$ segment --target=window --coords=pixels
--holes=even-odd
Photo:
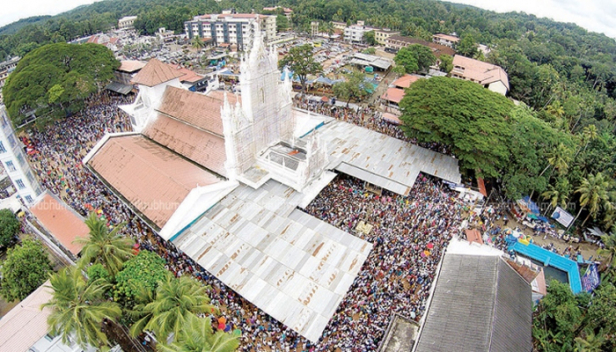
[[[15,182],[17,186],[20,189],[24,189],[25,187],[25,183],[24,185],[23,180],[19,179],[18,178]]]
[[[6,167],[8,171],[16,171],[16,169],[12,161],[7,161],[6,163]]]
[[[6,151],[6,150],[2,142],[0,140],[0,153],[5,153]]]
[[[33,198],[29,195],[28,194],[25,198],[25,199],[27,203],[31,203],[33,202]]]
[[[31,171],[29,171],[26,176],[27,176],[28,181],[32,184],[34,183],[34,177]]]
[[[25,161],[22,154],[21,153],[17,153],[16,156],[17,159],[19,164],[23,167],[23,166],[25,163]]]
[[[16,141],[14,135],[10,135],[8,138],[9,143],[12,149],[13,148],[14,148],[16,144]]]

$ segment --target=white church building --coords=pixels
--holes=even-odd
[[[84,164],[163,238],[170,241],[218,279],[266,313],[313,342],[317,342],[360,270],[372,248],[372,244],[328,224],[302,211],[340,171],[399,194],[408,194],[421,171],[453,182],[460,183],[457,160],[360,127],[292,107],[291,81],[281,81],[276,48],[266,48],[257,28],[251,51],[241,58],[241,96],[221,91],[213,91],[203,94],[188,91],[180,85],[176,74],[167,66],[153,59],[133,78],[140,91],[134,103],[122,108],[130,115],[134,132],[106,135],[85,157]]]

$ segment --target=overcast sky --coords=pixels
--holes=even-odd
[[[449,0],[450,2],[467,4],[498,12],[521,11],[537,15],[539,17],[546,17],[563,22],[573,22],[591,31],[600,32],[616,39],[616,26],[612,26],[616,21],[616,0]],[[28,17],[38,15],[54,15],[74,8],[80,5],[93,3],[97,0],[0,0],[0,26]]]

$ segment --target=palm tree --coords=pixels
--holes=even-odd
[[[542,176],[547,169],[551,167],[558,170],[559,174],[564,174],[568,169],[568,165],[571,159],[571,150],[561,142],[554,151],[548,155],[548,164],[545,169],[541,172],[539,176]]]
[[[178,279],[169,273],[164,281],[157,287],[155,300],[144,306],[142,312],[143,318],[139,319],[131,328],[131,333],[134,337],[138,335],[144,330],[149,330],[154,332],[159,338],[164,339],[171,333],[178,336],[189,319],[196,314],[211,313],[217,310],[215,307],[209,304],[210,300],[206,293],[206,286],[203,286],[192,278],[187,276],[183,276]]]
[[[585,338],[579,337],[575,337],[576,347],[576,351],[583,352],[599,352],[603,351],[602,347],[604,343],[605,343],[607,339],[605,335],[601,329],[597,335],[592,331],[586,332]]]
[[[610,198],[609,187],[610,189],[610,180],[604,177],[601,172],[600,172],[595,175],[590,174],[587,178],[583,179],[582,183],[575,193],[580,193],[580,203],[581,207],[574,221],[578,218],[583,209],[587,206],[589,207],[589,213],[581,225],[583,226],[590,216],[596,216],[602,205],[606,209],[610,209],[613,205],[609,202]]]
[[[51,287],[53,291],[51,300],[41,307],[50,307],[52,311],[47,320],[53,334],[61,334],[64,343],[69,342],[69,338],[74,334],[76,342],[84,349],[87,344],[105,349],[108,342],[107,336],[101,330],[101,324],[104,319],[114,320],[121,315],[121,309],[116,303],[105,300],[104,293],[109,286],[102,278],[88,283],[84,277],[81,270],[75,267],[69,267],[61,270],[50,278]]]
[[[206,46],[205,45],[202,39],[198,35],[194,37],[193,38],[191,42],[191,46],[196,49],[201,49]]]
[[[219,330],[214,333],[211,324],[210,318],[201,318],[191,315],[180,334],[177,341],[167,346],[161,343],[157,346],[160,351],[165,352],[234,352],[239,346],[239,342],[238,335],[224,332]]]
[[[598,137],[598,134],[596,126],[595,127],[594,123],[583,128],[582,133],[582,138],[585,142],[584,151],[587,147],[590,142],[594,140]]]
[[[84,244],[81,254],[81,259],[79,262],[80,268],[90,263],[94,264],[101,263],[113,278],[121,269],[124,262],[133,256],[132,247],[134,243],[132,239],[125,237],[118,233],[123,224],[117,226],[110,231],[107,227],[105,221],[98,218],[93,212],[85,222],[90,231],[88,238],[78,238],[73,242]]]
[[[561,206],[562,208],[566,208],[569,197],[571,191],[570,186],[568,180],[563,178],[564,179],[559,179],[555,186],[549,185],[547,191],[543,192],[541,196],[545,199],[550,201],[550,208],[556,208],[556,206]]]
[[[607,235],[602,236],[602,241],[605,246],[605,248],[597,250],[597,254],[604,258],[605,258],[603,262],[602,266],[605,265],[605,269],[610,275],[614,273],[614,264],[616,264],[616,236],[613,232]]]

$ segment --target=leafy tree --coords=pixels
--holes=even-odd
[[[453,152],[460,161],[460,167],[464,170],[475,172],[482,176],[497,177],[509,158],[509,151],[507,147],[511,134],[511,129],[507,120],[513,105],[508,99],[501,95],[490,91],[475,83],[446,77],[435,77],[428,80],[418,80],[408,89],[400,104],[403,113],[401,117],[403,124],[401,128],[409,138],[415,138],[420,142],[436,142],[450,146]]]
[[[321,64],[316,62],[312,53],[313,48],[311,44],[305,44],[300,46],[296,46],[290,49],[287,55],[283,59],[279,61],[279,66],[281,69],[286,66],[296,75],[298,76],[302,87],[302,91],[304,93],[308,74],[315,75],[321,72],[322,68]]]
[[[363,33],[363,41],[367,43],[367,44],[371,46],[375,46],[379,44],[378,43],[376,40],[374,31],[368,31]]]
[[[566,208],[568,200],[572,190],[568,180],[565,178],[559,178],[555,185],[549,185],[547,190],[542,193],[542,197],[550,202],[551,208],[555,208],[559,206],[563,208]]]
[[[445,54],[442,54],[439,58],[440,62],[439,65],[439,69],[443,72],[450,73],[453,68],[453,57],[449,55]]]
[[[606,248],[597,249],[597,254],[604,258],[603,262],[605,266],[607,272],[611,277],[615,273],[616,265],[616,234],[612,233],[611,234],[607,234],[602,237],[602,241]],[[616,325],[614,327],[616,330]]]
[[[366,48],[366,49],[361,52],[365,54],[374,55],[376,53],[376,49],[372,47],[368,48]]]
[[[276,21],[277,31],[279,32],[283,32],[288,30],[289,28],[289,23],[287,17],[284,15],[280,14],[278,15],[277,16]]]
[[[20,60],[15,70],[6,81],[3,93],[8,112],[15,124],[21,123],[28,111],[33,110],[39,115],[47,111],[54,116],[63,116],[72,111],[77,111],[82,105],[83,100],[98,90],[102,89],[106,83],[113,78],[113,72],[119,65],[112,52],[104,46],[95,44],[72,45],[65,43],[55,43],[46,45],[30,52]]]
[[[457,46],[456,47],[456,52],[461,55],[466,57],[473,58],[477,55],[478,51],[478,46],[472,34],[463,33]]]
[[[158,254],[148,251],[140,251],[138,255],[125,262],[121,271],[116,276],[116,280],[117,284],[115,288],[116,295],[126,296],[130,299],[134,298],[138,293],[140,289],[145,289],[154,292],[160,282],[164,280],[167,272],[165,268],[165,261]]]
[[[87,272],[88,282],[92,282],[101,279],[105,282],[110,282],[111,278],[111,277],[108,272],[103,266],[102,264],[96,264],[92,265],[87,268]]]
[[[512,108],[510,121],[512,132],[508,145],[510,154],[509,162],[503,170],[502,181],[506,195],[510,199],[518,199],[522,196],[545,190],[548,183],[548,177],[542,174],[543,163],[548,154],[559,141],[567,140],[567,136],[554,129],[547,123],[537,118],[534,112],[524,104]]]
[[[367,84],[365,81],[365,77],[363,73],[359,72],[352,72],[349,76],[347,81],[341,82],[337,82],[332,88],[335,96],[344,101],[345,99],[349,103],[351,99],[356,99],[358,102],[370,94],[367,89]]]
[[[121,310],[116,303],[105,300],[104,294],[109,284],[105,283],[103,279],[99,279],[92,281],[86,281],[79,269],[75,267],[63,268],[56,274],[51,276],[50,283],[53,291],[51,300],[42,306],[49,307],[52,311],[48,318],[48,324],[53,334],[61,334],[64,343],[68,342],[74,332],[76,342],[84,349],[88,344],[103,349],[107,348],[108,340],[106,335],[101,330],[101,324],[104,319],[117,319],[121,314]]]
[[[418,44],[414,44],[400,49],[394,59],[397,65],[401,65],[405,67],[407,73],[412,73],[421,71],[425,71],[436,62],[436,58],[429,47]]]
[[[42,284],[46,281],[48,273],[52,270],[50,261],[40,242],[29,239],[24,239],[21,245],[8,250],[6,260],[3,261],[0,270],[1,275],[0,284],[0,295],[7,301],[23,300],[25,298]]]
[[[16,236],[19,232],[20,228],[20,222],[12,211],[8,209],[2,209],[0,212],[0,246],[7,247],[15,241]]]
[[[125,237],[118,232],[123,225],[121,224],[110,230],[108,229],[105,221],[92,213],[85,222],[89,229],[89,238],[77,238],[74,242],[84,244],[81,254],[81,258],[78,264],[83,267],[90,263],[103,265],[113,279],[122,268],[124,262],[133,256],[132,247],[134,243],[132,239]]]
[[[237,336],[219,330],[214,333],[211,324],[210,318],[199,318],[193,315],[189,315],[186,326],[181,331],[176,342],[174,342],[168,346],[162,344],[158,346],[162,352],[174,352],[178,351],[193,352],[209,352],[213,351],[220,352],[231,352],[236,351],[239,346],[239,340]]]
[[[155,300],[144,306],[141,314],[144,316],[132,325],[130,331],[133,336],[137,336],[144,330],[148,330],[152,331],[161,339],[165,339],[170,333],[174,333],[174,336],[179,336],[185,325],[189,321],[190,317],[198,314],[211,313],[217,309],[209,304],[210,300],[205,291],[206,287],[202,285],[190,277],[186,276],[175,278],[172,274],[168,273],[164,281],[160,284],[156,290]]]
[[[591,215],[595,218],[601,207],[602,206],[607,209],[613,207],[609,201],[609,191],[611,187],[611,183],[609,179],[605,178],[603,174],[600,172],[595,175],[590,174],[587,178],[583,179],[582,183],[575,192],[580,194],[580,203],[581,207],[576,217],[576,219],[587,206],[590,212],[583,222],[582,227]]]

